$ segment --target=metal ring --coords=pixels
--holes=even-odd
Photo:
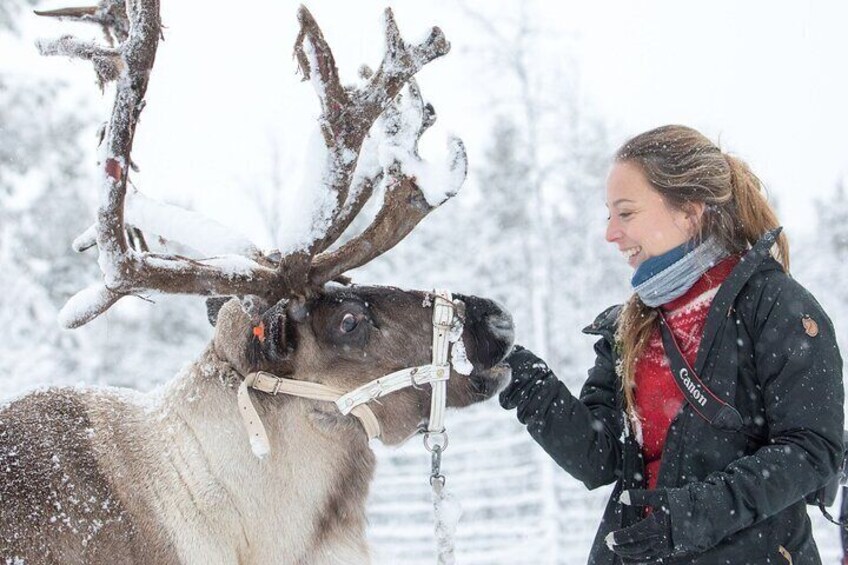
[[[429,452],[433,452],[436,447],[439,447],[442,452],[446,450],[448,446],[448,436],[445,430],[440,432],[426,432],[424,435],[424,446]],[[431,443],[431,438],[435,440],[435,443]]]

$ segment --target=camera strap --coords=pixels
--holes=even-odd
[[[743,422],[740,414],[734,407],[722,400],[705,385],[685,358],[670,328],[663,312],[658,309],[663,343],[674,380],[686,400],[696,413],[715,427],[722,430],[735,432],[741,430]]]

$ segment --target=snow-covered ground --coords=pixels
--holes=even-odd
[[[487,565],[528,564],[574,564],[586,562],[594,535],[612,487],[603,487],[591,492],[555,465],[513,418],[493,402],[473,408],[450,413],[447,422],[451,443],[442,460],[448,486],[464,510],[456,535],[457,563]],[[368,507],[370,522],[369,537],[377,563],[430,564],[434,559],[433,507],[430,503],[429,457],[416,438],[398,450],[377,449],[379,464]],[[841,551],[838,527],[826,521],[817,508],[807,507],[824,564],[841,564]]]

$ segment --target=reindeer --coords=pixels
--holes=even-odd
[[[385,14],[386,55],[362,88],[341,87],[331,52],[311,14],[301,6],[295,51],[301,72],[314,83],[322,106],[321,129],[327,149],[325,184],[334,196],[334,206],[316,213],[315,228],[303,245],[290,253],[262,252],[247,244],[242,255],[194,258],[151,251],[144,240],[145,224],[132,224],[131,201],[143,197],[127,187],[132,142],[161,31],[157,0],[104,0],[99,6],[43,13],[102,25],[117,46],[98,46],[68,37],[40,45],[43,52],[92,59],[101,84],[116,81],[115,103],[102,141],[101,198],[96,224],[73,243],[77,251],[97,246],[103,281],[73,296],[59,317],[67,327],[79,327],[107,310],[122,297],[153,291],[235,298],[216,301],[210,311],[216,334],[207,349],[163,388],[148,394],[109,388],[54,388],[28,393],[0,409],[0,552],[6,563],[364,563],[370,558],[365,538],[365,502],[376,462],[368,439],[395,445],[424,430],[440,433],[443,406],[462,407],[491,397],[507,375],[502,361],[514,339],[510,315],[493,302],[476,297],[353,285],[343,274],[379,256],[407,235],[427,213],[455,192],[465,175],[465,153],[457,139],[448,168],[454,182],[432,201],[416,176],[426,164],[417,156],[417,140],[435,118],[432,107],[424,103],[412,77],[426,63],[448,52],[449,44],[438,27],[418,46],[403,42],[389,9]],[[382,209],[366,230],[331,249],[377,187],[385,191]],[[379,163],[374,159],[379,143],[391,158]]]

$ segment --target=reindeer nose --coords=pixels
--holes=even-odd
[[[471,333],[477,336],[475,349],[481,361],[496,363],[503,357],[512,345],[514,338],[514,326],[512,317],[504,307],[492,300],[471,296],[453,295],[465,303],[465,324],[472,329],[477,328],[483,331],[478,335],[475,331]],[[481,338],[486,335],[490,336],[487,338]]]
[[[502,310],[499,312],[486,314],[484,317],[484,322],[491,331],[492,333],[505,340],[511,341],[514,336],[514,326],[512,317],[506,310]]]

